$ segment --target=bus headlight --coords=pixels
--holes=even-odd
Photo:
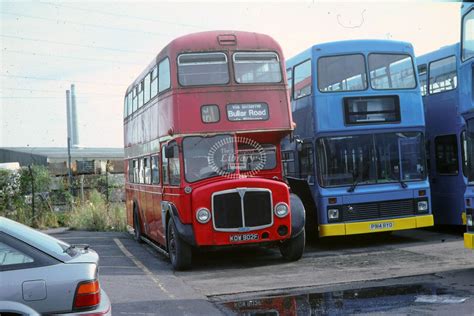
[[[204,224],[208,222],[211,218],[211,214],[209,210],[205,208],[200,208],[196,213],[196,218],[198,222]]]
[[[418,201],[417,205],[418,211],[419,212],[424,212],[428,211],[428,201]]]
[[[278,203],[275,207],[274,212],[277,217],[282,218],[289,214],[289,209],[287,205],[284,203]]]
[[[472,216],[473,215],[469,214],[467,215],[466,216],[466,222],[467,226],[471,226],[472,228],[473,224]]]
[[[328,209],[328,221],[335,221],[339,220],[340,212],[339,214],[339,209]]]

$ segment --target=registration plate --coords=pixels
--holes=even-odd
[[[230,238],[230,242],[234,242],[249,241],[257,240],[259,239],[259,235],[255,233],[251,233],[253,234],[245,234],[231,235]]]
[[[394,227],[394,226],[393,222],[387,222],[383,223],[374,223],[370,224],[370,229],[373,230],[377,230],[390,229]]]

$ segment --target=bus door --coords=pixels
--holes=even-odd
[[[151,181],[152,201],[151,203],[152,207],[151,212],[152,216],[152,222],[150,226],[151,234],[153,239],[161,244],[164,244],[163,226],[161,218],[162,185],[160,169],[160,155],[156,154],[151,156]]]
[[[181,180],[179,151],[177,141],[171,141],[170,143],[162,146],[161,158],[162,168],[162,187],[161,195],[162,201],[173,203],[179,210],[180,204],[180,186]],[[157,211],[159,217],[159,221],[161,229],[158,232],[159,238],[163,238],[165,242],[165,232],[163,228],[166,223],[163,223],[162,213],[161,204],[160,207]],[[168,150],[169,156],[165,157]]]
[[[299,196],[303,203],[306,211],[306,227],[307,233],[311,235],[317,231],[317,223],[316,204],[313,195],[315,188],[314,158],[315,156],[312,140],[304,140],[302,144],[298,145],[297,151],[298,159],[298,178],[294,178],[288,177],[287,179],[293,193]]]
[[[431,177],[431,187],[435,218],[435,222],[452,225],[459,225],[462,223],[461,214],[464,209],[463,200],[459,195],[465,190],[460,187],[464,182],[460,173],[459,162],[460,153],[459,146],[459,136],[456,134],[448,134],[434,137],[434,160],[431,167],[435,172],[432,171],[433,177]]]

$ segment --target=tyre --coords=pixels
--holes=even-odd
[[[302,256],[304,252],[305,244],[305,229],[297,236],[292,238],[285,241],[280,244],[280,250],[281,254],[285,260],[290,261],[295,261],[299,260]]]
[[[134,236],[134,239],[139,243],[143,243],[143,240],[141,239],[142,235],[139,217],[138,212],[138,210],[136,206],[134,206],[133,217]]]
[[[168,222],[167,235],[168,251],[170,260],[172,265],[175,270],[185,270],[191,268],[192,258],[192,251],[191,246],[184,241],[177,233],[177,230],[172,217]]]

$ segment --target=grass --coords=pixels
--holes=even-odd
[[[72,229],[78,230],[99,231],[126,231],[126,218],[125,207],[123,203],[111,203],[107,204],[103,195],[96,191],[92,191],[89,196],[88,200],[73,207],[73,210],[67,215],[66,224]]]
[[[51,228],[62,226],[60,214],[50,210],[46,210],[38,208],[33,216],[32,208],[28,205],[21,205],[23,206],[16,207],[14,211],[7,212],[0,212],[0,216],[4,216],[13,220],[24,224],[31,227],[40,229]]]

